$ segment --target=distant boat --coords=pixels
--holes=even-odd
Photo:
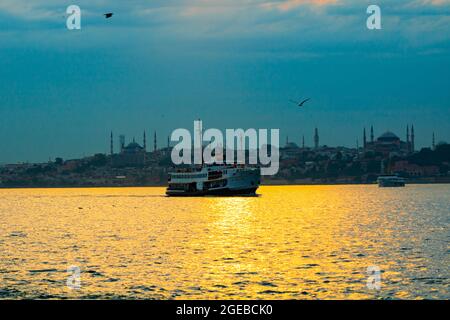
[[[392,175],[394,176],[379,176],[377,180],[379,187],[404,187],[406,182],[404,178],[398,176]]]
[[[260,168],[248,167],[244,165],[204,165],[198,168],[193,167],[182,169],[169,173],[166,195],[171,196],[194,196],[217,195],[226,195],[230,196],[239,195],[254,195],[260,184]]]

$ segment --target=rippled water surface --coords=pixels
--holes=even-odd
[[[390,298],[394,299],[435,298],[449,299],[450,213],[450,185],[409,185],[405,188],[381,189],[375,186],[279,186],[259,188],[260,197],[166,198],[163,188],[34,189],[0,190],[0,298],[63,298],[228,299],[345,299]],[[381,287],[378,291],[367,288],[367,269],[372,265],[381,269]],[[81,268],[81,286],[78,291],[66,287],[69,265]]]

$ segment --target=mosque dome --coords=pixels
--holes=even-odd
[[[135,142],[131,142],[133,143],[127,144],[129,145],[125,147],[129,149],[141,148],[139,144]]]
[[[387,131],[379,137],[378,138],[377,140],[381,142],[391,142],[398,141],[401,139],[398,136],[393,133],[389,131]]]
[[[144,149],[137,143],[133,141],[134,142],[129,143],[128,145],[124,147],[123,151],[126,153],[136,153]]]
[[[288,148],[293,149],[298,148],[297,144],[293,143],[294,142],[290,142],[286,144],[285,148]]]

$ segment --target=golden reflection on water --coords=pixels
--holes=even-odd
[[[160,299],[286,299],[449,298],[449,239],[450,185],[426,185],[394,189],[380,189],[375,186],[299,186],[261,187],[258,197],[169,198],[164,196],[164,188],[35,189],[0,190],[0,298],[137,298]],[[382,270],[381,291],[366,288],[368,266],[377,266]],[[81,289],[73,290],[66,287],[67,268],[73,264],[81,268]]]

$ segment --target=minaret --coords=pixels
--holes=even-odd
[[[119,140],[120,138],[120,151],[122,152],[125,146],[125,135],[120,135]]]
[[[415,150],[415,138],[414,129],[414,125],[412,125],[411,128],[411,152],[414,152]]]
[[[157,142],[156,129],[154,132],[154,151],[158,150],[157,149]]]
[[[113,133],[111,130],[110,139],[110,154],[112,155],[114,154],[113,145]]]
[[[167,147],[169,150],[170,146],[170,136],[167,136]]]
[[[364,127],[363,134],[363,145],[364,151],[367,147],[367,139],[366,134],[366,130]]]
[[[435,134],[433,131],[432,138],[432,150],[435,150]]]
[[[407,125],[406,138],[407,148],[408,152],[411,152],[410,134],[409,131],[409,125]]]
[[[314,141],[315,145],[315,149],[318,149],[319,147],[319,135],[317,127],[315,129]]]
[[[286,136],[286,148],[288,146],[289,140],[288,136]]]
[[[371,142],[373,145],[374,141],[374,133],[373,126],[371,126]]]
[[[302,139],[302,148],[305,149],[305,138],[303,134]]]
[[[144,129],[143,136],[143,148],[145,152],[146,150],[146,133]]]

